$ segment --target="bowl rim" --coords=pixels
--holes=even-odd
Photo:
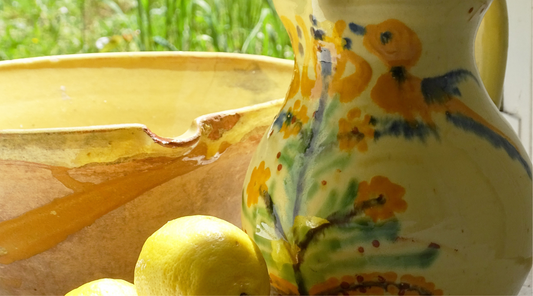
[[[89,68],[101,68],[101,64],[95,65],[95,60],[108,62],[108,67],[145,68],[156,68],[160,69],[162,65],[159,63],[151,63],[143,64],[143,67],[136,66],[132,67],[132,61],[156,59],[169,58],[177,59],[182,58],[192,58],[202,60],[219,59],[223,60],[250,61],[261,62],[275,66],[285,67],[294,65],[294,61],[292,60],[259,55],[240,53],[212,52],[161,51],[152,51],[150,52],[127,52],[105,53],[88,53],[78,54],[56,55],[26,58],[10,60],[0,61],[0,71],[16,70],[21,69],[62,68],[80,67]]]
[[[159,52],[130,52],[108,53],[92,53],[45,56],[3,61],[0,61],[0,71],[43,69],[82,68],[101,68],[104,62],[108,68],[148,68],[159,69],[163,68],[174,69],[160,62],[139,64],[140,61],[158,60],[162,61],[171,59],[175,61],[186,59],[231,61],[244,63],[257,62],[275,67],[291,69],[294,65],[294,61],[290,60],[266,56],[239,53],[207,52],[163,51]],[[255,111],[278,104],[284,98],[276,98],[271,101],[234,109],[230,109],[202,115],[193,120],[189,129],[182,134],[172,138],[162,137],[151,131],[144,123],[132,123],[82,126],[71,127],[13,129],[0,129],[0,136],[52,134],[76,134],[106,132],[128,129],[143,130],[154,142],[167,147],[180,147],[187,146],[197,141],[201,136],[203,126],[215,117]],[[93,63],[96,59],[99,63]]]

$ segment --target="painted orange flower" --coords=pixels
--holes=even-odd
[[[435,288],[435,284],[431,282],[427,282],[425,278],[421,276],[415,276],[407,274],[407,275],[402,276],[400,280],[404,283],[408,283],[413,289],[410,290],[413,291],[419,291],[426,295],[428,294],[435,295],[443,295],[443,291],[441,289],[437,289]],[[412,294],[415,295],[422,295],[420,294]],[[410,295],[406,293],[405,295]]]
[[[338,295],[346,295],[345,292],[349,295],[384,295],[385,290],[380,284],[387,282],[393,283],[397,276],[395,273],[389,272],[390,273],[383,274],[379,273],[363,274],[355,276],[344,276],[339,279],[333,277],[328,279],[324,282],[314,285],[309,291],[309,295]],[[368,283],[379,283],[378,285],[374,286]],[[391,273],[394,278],[390,282]]]
[[[329,85],[329,91],[330,95],[338,94],[341,102],[345,103],[351,101],[360,95],[367,87],[372,77],[372,69],[369,63],[357,54],[350,50],[349,40],[342,37],[347,26],[345,21],[340,20],[335,23],[327,21],[321,22],[321,27],[329,29],[327,33],[322,29],[317,29],[314,27],[308,28],[305,22],[298,14],[296,17],[296,25],[287,17],[281,15],[281,19],[289,35],[294,52],[295,60],[295,65],[293,79],[286,97],[288,99],[292,98],[300,91],[301,96],[305,100],[318,98],[325,78],[320,75],[321,69],[321,65],[318,61],[318,55],[325,48],[331,51],[331,55],[335,61],[335,72]],[[354,64],[356,70],[350,74],[345,73],[348,63]],[[320,32],[318,36],[314,34]]]
[[[355,204],[355,209],[362,209],[367,216],[371,217],[374,222],[391,218],[395,216],[395,213],[400,213],[405,212],[407,208],[407,204],[403,197],[405,193],[405,189],[401,186],[393,183],[387,178],[383,176],[374,176],[371,181],[370,184],[365,181],[360,183],[359,186],[357,198]]]
[[[431,115],[432,108],[443,108],[439,105],[433,107],[428,105],[421,91],[421,79],[406,72],[402,74],[403,80],[400,84],[392,72],[388,72],[379,77],[374,88],[371,90],[371,98],[377,105],[390,114],[400,114],[407,122],[415,122],[419,115],[427,124],[434,125]]]
[[[371,97],[375,103],[388,113],[402,115],[407,122],[415,124],[418,115],[429,125],[434,125],[431,115],[432,111],[421,91],[421,79],[411,74],[407,71],[416,64],[421,56],[422,50],[422,44],[416,33],[399,20],[389,19],[377,25],[367,25],[363,45],[372,53],[381,59],[383,63],[389,67],[390,71],[380,76],[371,92]]]
[[[317,64],[317,50],[316,41],[310,35],[310,33],[302,17],[298,15],[295,17],[297,25],[296,34],[300,36],[298,46],[292,46],[295,50],[295,60],[298,64],[302,63],[302,70],[297,72],[300,74],[299,86],[300,84],[300,92],[304,100],[305,99],[309,99],[312,95],[312,91],[315,86],[318,77]],[[309,77],[310,71],[314,73],[314,79]],[[300,56],[303,55],[303,62],[300,61]]]
[[[247,203],[248,208],[252,205],[257,204],[259,196],[264,196],[268,191],[268,187],[265,183],[270,179],[271,173],[269,168],[265,168],[265,163],[266,162],[262,161],[259,166],[254,168],[251,175],[250,181],[248,184],[246,192],[248,196]]]
[[[283,138],[286,139],[299,133],[303,125],[307,123],[310,119],[307,113],[307,106],[301,104],[301,100],[297,100],[294,104],[294,106],[288,109],[286,117],[280,130],[280,132],[283,132],[284,134]]]
[[[325,282],[319,283],[315,285],[309,289],[309,294],[312,295],[319,295],[324,294],[325,290],[326,291],[332,290],[340,286],[341,283],[339,279],[333,277],[328,279]]]
[[[339,100],[343,103],[347,103],[360,96],[362,92],[366,89],[372,77],[372,68],[368,62],[354,52],[350,50],[346,40],[342,36],[347,26],[344,20],[338,20],[333,26],[331,37],[326,36],[324,41],[334,44],[336,53],[337,54],[336,69],[331,82],[329,91],[330,95],[339,94]],[[345,73],[348,63],[350,63],[354,66],[356,71],[351,74],[347,75]]]
[[[286,280],[271,273],[269,275],[270,277],[271,285],[276,291],[277,292],[282,295],[299,295],[298,289],[297,286],[290,282]]]
[[[356,147],[360,152],[364,152],[368,150],[368,145],[367,140],[374,139],[374,130],[370,122],[372,117],[366,114],[361,120],[361,109],[355,108],[349,111],[346,118],[341,118],[339,121],[339,130],[337,136],[339,143],[339,147],[341,151],[350,151]]]
[[[394,19],[389,19],[377,25],[367,25],[366,32],[363,42],[364,46],[371,52],[381,59],[388,67],[404,67],[408,70],[417,63],[422,53],[422,44],[416,33],[401,21]]]
[[[396,273],[392,272],[383,273],[375,272],[374,273],[360,274],[353,276],[344,276],[340,279],[332,277],[321,283],[314,285],[309,291],[309,295],[443,295],[443,291],[439,289],[435,289],[435,284],[426,281],[424,277],[417,277],[410,275],[403,275],[398,282],[398,277]]]

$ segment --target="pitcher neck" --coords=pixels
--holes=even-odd
[[[332,55],[333,64],[341,51],[349,50],[372,65],[373,69],[381,67],[408,70],[414,74],[426,76],[438,75],[459,67],[477,73],[474,58],[474,43],[476,33],[482,18],[492,0],[310,0],[277,0],[276,7],[293,42],[296,63],[300,68],[316,59],[320,60],[322,55]],[[309,54],[313,49],[315,53]]]

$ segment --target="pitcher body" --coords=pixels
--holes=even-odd
[[[320,295],[344,294],[397,295],[508,295],[518,293],[531,267],[531,236],[532,182],[531,163],[521,143],[489,98],[477,71],[473,55],[476,30],[491,1],[485,0],[278,0],[275,5],[291,39],[295,55],[294,76],[282,108],[262,140],[250,165],[243,189],[242,218],[243,228],[258,245],[267,261],[274,291],[281,294]]]

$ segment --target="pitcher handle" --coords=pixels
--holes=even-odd
[[[475,50],[476,63],[482,80],[489,95],[498,108],[501,108],[503,101],[503,86],[507,62],[508,39],[509,29],[507,5],[505,0],[494,0],[486,14],[481,24],[476,37]]]

